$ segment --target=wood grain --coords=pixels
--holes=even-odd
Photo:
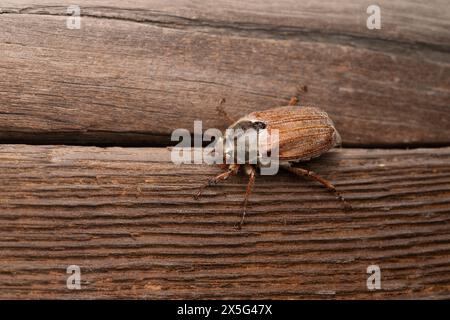
[[[309,91],[301,96],[301,103],[320,106],[331,115],[347,146],[400,146],[448,145],[450,134],[449,102],[450,98],[450,10],[446,1],[432,1],[425,4],[413,1],[378,1],[382,11],[382,30],[366,29],[367,7],[372,1],[313,1],[300,4],[296,1],[283,0],[272,4],[262,1],[115,1],[78,1],[82,14],[81,30],[66,29],[66,9],[73,1],[2,0],[0,16],[0,142],[132,145],[168,145],[173,128],[192,128],[194,119],[203,120],[204,127],[224,128],[229,124],[216,113],[215,107],[221,98],[227,98],[226,109],[237,118],[251,111],[284,105],[300,86],[307,85]]]
[[[399,150],[361,149],[335,150],[308,164],[309,168],[332,180],[354,207],[353,211],[344,212],[335,198],[317,184],[282,173],[276,176],[257,177],[255,192],[251,200],[247,223],[241,232],[232,227],[238,221],[246,181],[244,177],[236,177],[207,191],[204,198],[195,202],[191,196],[205,179],[219,171],[216,167],[201,165],[172,165],[168,148],[114,148],[2,145],[0,153],[0,298],[329,298],[450,298],[450,148]],[[379,265],[382,273],[382,290],[369,292],[366,287],[366,267],[373,264]],[[66,267],[72,264],[80,265],[82,274],[82,290],[66,289]]]

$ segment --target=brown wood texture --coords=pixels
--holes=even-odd
[[[59,1],[5,0],[0,6],[0,142],[144,145],[168,144],[173,128],[191,128],[195,119],[203,120],[204,127],[224,128],[227,124],[214,109],[220,99],[225,97],[227,110],[237,118],[249,112],[286,104],[298,87],[306,85],[309,91],[301,96],[301,103],[319,106],[332,116],[346,146],[419,146],[448,144],[450,136],[450,10],[447,1],[377,1],[381,8],[382,30],[366,29],[367,8],[373,1],[314,1],[306,3],[286,0],[271,3],[263,1],[93,1],[75,1],[82,8],[81,30],[66,29],[66,9],[73,1]]]
[[[201,165],[175,165],[171,163],[168,149],[150,148],[113,148],[1,145],[0,153],[0,298],[318,298],[450,298],[450,148],[391,150],[337,149],[308,164],[309,168],[332,180],[354,207],[353,211],[344,212],[335,198],[315,183],[282,173],[276,176],[257,177],[255,191],[251,199],[247,223],[240,232],[232,227],[238,221],[246,180],[241,175],[207,191],[204,198],[195,202],[191,196],[205,179],[219,171],[216,167]],[[66,289],[66,267],[73,264],[81,266],[82,290]],[[366,287],[366,268],[373,263],[381,268],[381,290],[369,291]]]

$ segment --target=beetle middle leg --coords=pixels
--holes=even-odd
[[[302,176],[307,177],[318,182],[322,184],[326,189],[335,194],[336,198],[340,200],[343,204],[344,205],[344,209],[350,209],[352,208],[350,204],[346,202],[346,201],[343,196],[339,193],[334,185],[329,181],[321,177],[321,176],[314,172],[309,170],[298,167],[286,166],[287,167],[283,167],[283,168],[292,173],[293,173],[298,176]]]
[[[250,196],[254,185],[256,172],[255,167],[251,165],[246,165],[245,167],[246,173],[249,177],[249,179],[246,190],[243,207],[243,213],[240,221],[238,225],[237,224],[237,229],[241,229],[242,225],[243,225],[247,209],[248,201],[248,200]]]
[[[212,178],[208,179],[208,180],[205,184],[201,186],[198,192],[193,198],[197,200],[205,189],[209,186],[211,186],[217,184],[218,182],[226,180],[229,176],[236,175],[239,169],[240,165],[236,164],[231,164],[228,169],[228,170]]]

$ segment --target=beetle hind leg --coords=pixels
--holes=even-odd
[[[345,210],[349,210],[352,209],[351,205],[345,200],[343,196],[339,193],[334,185],[329,181],[323,178],[315,172],[301,168],[298,167],[286,166],[285,169],[290,172],[296,174],[294,175],[300,176],[307,177],[320,183],[328,190],[334,194],[338,200],[340,200],[343,205]]]
[[[298,97],[294,96],[292,96],[288,104],[288,106],[294,106],[298,105],[299,101]]]

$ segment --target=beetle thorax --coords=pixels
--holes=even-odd
[[[227,129],[223,140],[224,146],[224,159],[226,163],[253,164],[258,164],[261,155],[258,147],[259,136],[262,130],[266,129],[265,123],[244,118],[238,121]]]

